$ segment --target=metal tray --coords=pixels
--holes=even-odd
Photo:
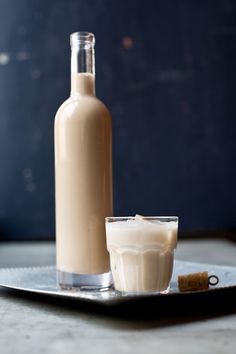
[[[223,266],[189,262],[175,260],[174,269],[170,286],[170,290],[168,294],[156,294],[134,295],[123,295],[117,292],[112,288],[106,291],[65,291],[60,289],[57,285],[56,274],[56,270],[54,266],[20,268],[4,268],[0,269],[0,286],[6,288],[21,291],[27,293],[31,293],[56,297],[58,298],[71,299],[90,302],[98,304],[109,305],[114,305],[134,300],[138,298],[152,298],[152,300],[157,300],[164,297],[168,299],[175,297],[181,297],[193,293],[204,293],[215,292],[220,289],[236,288],[236,267]],[[217,275],[219,278],[219,282],[217,286],[201,291],[196,292],[180,293],[177,284],[177,279],[178,275],[192,273],[202,271],[208,271],[209,275]]]

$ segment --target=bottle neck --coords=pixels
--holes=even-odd
[[[94,37],[91,33],[83,32],[78,32],[71,35],[71,96],[76,95],[95,95],[95,69],[94,46]]]

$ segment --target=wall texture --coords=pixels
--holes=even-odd
[[[138,213],[146,215],[180,215],[182,230],[236,229],[235,159],[236,123],[235,95],[236,69],[236,3],[232,0],[165,0],[128,1],[104,0],[0,0],[0,239],[14,239],[47,238],[54,237],[54,191],[53,126],[54,116],[59,104],[69,95],[70,59],[69,34],[82,29],[96,34],[96,55],[97,95],[109,105],[113,118],[115,215],[124,215]]]

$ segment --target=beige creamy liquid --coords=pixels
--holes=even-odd
[[[57,269],[64,272],[83,274],[94,274],[105,273],[109,271],[109,258],[106,247],[104,217],[112,215],[112,176],[111,153],[111,124],[110,115],[104,104],[93,96],[94,86],[94,78],[92,74],[72,74],[72,95],[58,110],[55,121],[55,149],[56,193],[56,234],[57,256]],[[73,94],[79,90],[80,94]]]
[[[165,291],[168,287],[172,275],[173,265],[173,253],[177,240],[177,222],[164,222],[156,221],[154,222],[138,220],[123,221],[111,222],[106,224],[107,236],[107,245],[110,253],[111,267],[115,288],[120,291],[131,292],[146,292]]]

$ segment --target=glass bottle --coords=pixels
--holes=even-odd
[[[112,158],[111,119],[109,111],[102,102],[95,97],[95,65],[94,50],[95,38],[92,33],[84,32],[77,32],[70,35],[71,49],[71,95],[58,109],[55,119],[55,183],[56,205],[56,250],[58,281],[60,286],[65,289],[80,288],[102,289],[111,286],[111,276],[109,262],[109,256],[106,248],[105,227],[105,216],[113,216],[112,189]]]

